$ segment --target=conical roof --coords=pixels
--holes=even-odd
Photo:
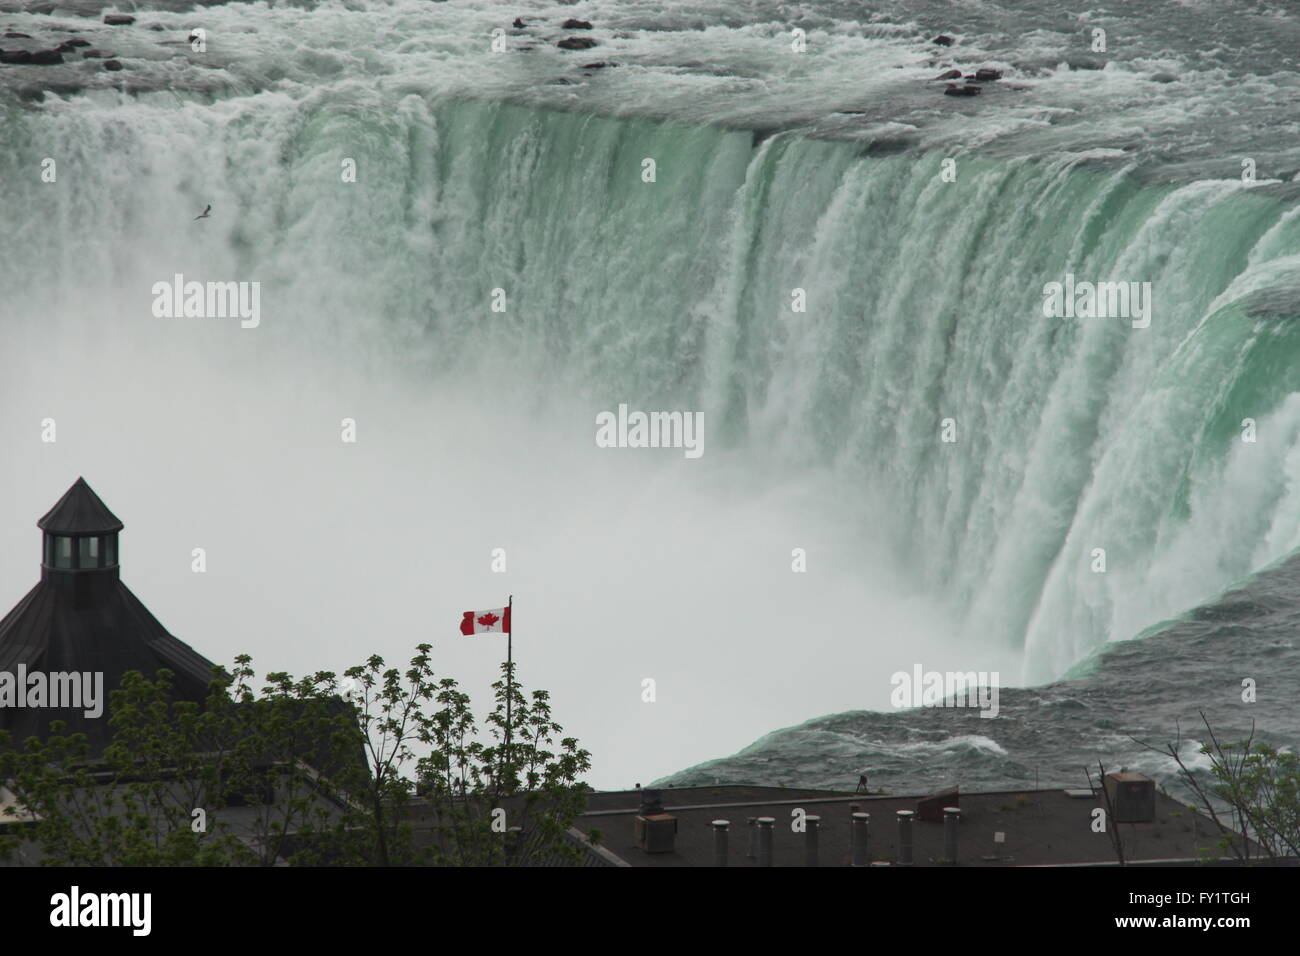
[[[111,740],[107,695],[120,686],[123,674],[136,669],[152,680],[162,666],[172,670],[174,697],[198,702],[205,700],[214,665],[191,647],[170,634],[124,584],[114,578],[106,595],[89,606],[80,606],[69,588],[58,587],[49,580],[40,581],[8,615],[0,619],[0,671],[18,675],[20,666],[28,673],[102,673],[103,711],[99,717],[88,717],[82,708],[0,708],[0,728],[11,730],[17,743],[30,735],[47,736],[50,723],[57,718],[68,723],[68,733],[87,733],[92,754],[100,753]]]
[[[111,740],[107,706],[109,693],[120,686],[124,673],[135,669],[151,679],[164,667],[174,672],[173,697],[202,703],[205,698],[215,665],[188,645],[171,635],[121,581],[117,567],[67,572],[43,568],[41,581],[0,622],[0,673],[8,672],[16,683],[22,674],[44,673],[50,682],[54,675],[83,674],[102,675],[101,714],[87,716],[85,707],[22,706],[0,707],[0,729],[10,730],[18,743],[30,735],[45,737],[53,720],[65,720],[69,733],[86,733],[93,753],[100,753]],[[79,479],[37,525],[48,534],[76,536],[114,533],[124,526],[83,479]]]
[[[112,533],[122,530],[123,524],[109,509],[83,478],[79,477],[53,508],[38,521],[38,527],[49,534],[64,535],[88,535]]]

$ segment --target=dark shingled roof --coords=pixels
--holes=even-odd
[[[123,530],[123,525],[85,481],[80,477],[55,505],[38,523],[38,527],[50,534],[67,535],[87,535],[111,533]]]

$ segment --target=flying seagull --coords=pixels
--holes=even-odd
[[[211,204],[208,204],[202,214],[194,218],[196,221],[200,219],[208,218],[212,207]]]

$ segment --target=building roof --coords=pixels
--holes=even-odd
[[[868,862],[897,864],[899,857],[897,810],[916,811],[920,796],[873,796],[840,792],[740,786],[659,789],[665,813],[677,818],[673,851],[653,854],[640,848],[633,829],[643,791],[594,793],[575,827],[585,835],[599,830],[599,845],[629,866],[715,866],[713,820],[729,820],[727,866],[757,866],[757,861],[749,855],[749,818],[773,817],[773,866],[806,866],[806,834],[792,832],[792,811],[800,807],[806,814],[819,816],[818,866],[844,866],[850,863],[852,806],[869,815]],[[1093,811],[1104,803],[1100,793],[1054,789],[959,794],[958,865],[969,867],[1114,864],[1116,855],[1108,835],[1093,831]],[[1118,824],[1126,859],[1131,864],[1220,858],[1219,829],[1210,819],[1157,790],[1153,822]],[[926,822],[913,817],[913,866],[944,866],[944,822]]]
[[[49,534],[68,535],[88,535],[112,533],[122,530],[123,524],[109,509],[83,478],[79,477],[57,503],[38,522],[38,527]]]
[[[46,736],[53,720],[65,720],[68,733],[87,733],[92,754],[99,754],[110,741],[108,695],[120,686],[123,674],[134,669],[153,680],[159,667],[173,671],[173,694],[179,699],[205,701],[214,665],[188,645],[171,635],[120,580],[104,581],[104,593],[91,603],[75,600],[73,591],[48,579],[38,583],[0,623],[0,671],[18,675],[20,665],[29,673],[103,672],[103,713],[98,717],[87,717],[83,709],[0,707],[0,729],[10,730],[18,744],[29,736]]]
[[[16,685],[24,674],[42,673],[53,687],[53,674],[102,674],[101,714],[87,717],[86,710],[95,707],[6,706],[0,709],[0,729],[11,731],[17,745],[30,736],[47,737],[52,721],[64,720],[67,733],[86,733],[92,755],[99,755],[111,740],[108,704],[111,691],[120,687],[123,676],[134,669],[152,681],[161,667],[173,672],[173,698],[199,702],[206,701],[215,666],[191,647],[171,635],[121,581],[119,567],[63,570],[43,566],[40,582],[0,621],[0,673],[11,674]],[[38,524],[47,534],[80,535],[112,533],[124,527],[83,479],[79,479]]]

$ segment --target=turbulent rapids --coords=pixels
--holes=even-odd
[[[3,195],[3,330],[10,362],[95,316],[95,337],[123,324],[209,322],[150,315],[154,284],[185,278],[260,283],[260,327],[236,334],[307,354],[352,355],[430,387],[468,377],[507,376],[532,408],[562,397],[597,408],[697,409],[708,422],[711,443],[763,474],[816,474],[854,496],[852,507],[815,501],[885,553],[909,585],[952,624],[952,645],[1011,656],[1025,685],[1057,680],[1107,642],[1127,638],[1208,601],[1300,546],[1300,220],[1293,166],[1276,162],[1252,182],[1227,171],[1198,176],[1113,146],[1111,131],[1092,149],[1080,128],[1055,152],[1016,149],[1051,124],[1021,124],[981,151],[974,112],[951,114],[952,151],[916,118],[942,98],[903,102],[912,131],[873,125],[865,137],[797,118],[785,102],[761,125],[748,92],[727,112],[713,83],[700,90],[712,115],[678,117],[660,104],[616,111],[599,92],[519,94],[517,75],[475,95],[430,68],[377,67],[397,41],[381,34],[370,62],[364,46],[332,47],[293,11],[231,5],[208,12],[222,84],[186,74],[184,95],[149,85],[161,66],[150,59],[128,93],[100,82],[60,95],[10,97],[0,121],[0,182],[33,184]],[[1046,289],[1065,280],[1142,285],[1147,321],[1045,311]],[[398,4],[382,23],[406,26],[428,62],[491,63],[460,35],[416,38],[414,7]],[[901,31],[874,25],[862,54],[889,55],[929,78],[934,50],[908,61]],[[297,24],[300,45],[277,73],[258,51]],[[487,35],[492,12],[447,3],[449,23]],[[621,52],[635,70],[666,54],[660,39]],[[354,41],[363,22],[339,5],[321,12]],[[1136,72],[1108,78],[1124,103],[1132,99]],[[760,39],[747,27],[720,47],[734,54]],[[155,18],[175,33],[195,16],[162,11]],[[867,622],[843,641],[889,642]],[[251,31],[249,52],[233,53],[232,25]],[[830,34],[845,57],[856,49],[838,26]],[[57,182],[39,183],[44,159],[56,160]],[[115,33],[124,49],[149,39]],[[191,221],[209,203],[213,219]]]

